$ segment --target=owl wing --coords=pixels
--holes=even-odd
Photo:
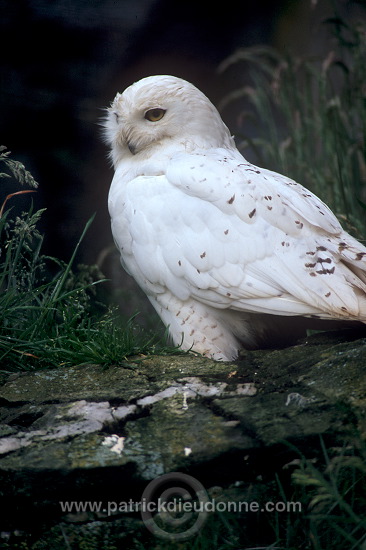
[[[255,167],[234,151],[216,150],[209,153],[175,155],[168,164],[165,174],[157,176],[141,176],[130,182],[125,188],[127,198],[123,215],[127,233],[122,253],[126,267],[148,294],[157,294],[167,289],[182,300],[194,298],[215,308],[230,308],[242,311],[286,315],[304,315],[325,318],[366,318],[365,280],[366,262],[366,249],[343,231],[335,216],[318,198],[300,185],[278,174]],[[118,231],[114,230],[115,238],[120,248]]]

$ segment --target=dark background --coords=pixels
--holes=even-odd
[[[153,74],[173,74],[193,82],[216,104],[230,91],[238,87],[245,77],[239,65],[222,74],[217,71],[218,64],[238,48],[260,44],[271,44],[280,51],[318,56],[325,47],[327,36],[321,20],[332,13],[332,2],[304,0],[250,0],[238,2],[225,2],[153,0],[0,0],[1,71],[0,104],[0,142],[11,150],[13,158],[21,160],[33,174],[40,186],[34,200],[37,207],[46,207],[42,229],[45,234],[45,252],[64,259],[68,259],[88,219],[96,211],[96,217],[82,245],[78,260],[87,263],[99,263],[112,243],[107,206],[108,189],[113,175],[101,137],[100,119],[116,93],[140,78]],[[239,106],[235,106],[221,113],[234,135],[238,130]],[[334,2],[341,13],[352,20],[358,3],[338,0]],[[122,276],[118,268],[109,274],[108,261],[101,266],[112,278]],[[31,199],[27,196],[16,199],[27,205]]]

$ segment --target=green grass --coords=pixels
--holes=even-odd
[[[308,536],[314,550],[325,550],[329,548],[336,548],[340,550],[364,550],[366,546],[366,452],[365,442],[359,436],[346,445],[327,449],[321,438],[321,445],[324,458],[324,464],[321,468],[317,467],[309,460],[302,456],[299,466],[292,474],[293,484],[305,487],[306,493]]]
[[[42,254],[43,237],[37,229],[43,210],[33,211],[32,206],[28,211],[16,214],[16,208],[5,209],[8,204],[16,202],[18,195],[31,190],[18,190],[3,199],[0,222],[0,371],[6,372],[27,369],[91,363],[106,365],[120,363],[128,356],[142,354],[177,352],[177,348],[168,348],[165,338],[161,339],[140,327],[133,318],[123,323],[117,310],[98,303],[97,286],[106,281],[95,266],[79,266],[74,270],[75,259],[81,242],[92,221],[88,221],[68,263]],[[38,185],[22,164],[11,159],[3,146],[0,152],[0,161],[9,173],[3,172],[0,177],[5,178],[12,176],[17,184],[30,185],[34,190]]]
[[[322,59],[304,59],[281,55],[270,47],[256,47],[239,50],[222,63],[220,68],[222,72],[233,66],[246,75],[247,84],[228,95],[222,104],[222,110],[229,103],[240,101],[244,108],[241,114],[243,133],[240,147],[245,153],[249,147],[258,164],[289,176],[311,190],[330,206],[347,229],[358,237],[366,236],[366,94],[366,26],[364,20],[352,28],[336,16],[324,22],[324,31],[332,28],[333,32],[329,38],[329,53]],[[257,134],[249,136],[245,134],[245,128],[253,128],[253,122]]]

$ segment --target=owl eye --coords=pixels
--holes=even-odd
[[[164,117],[166,110],[165,110],[161,108],[156,108],[148,110],[145,114],[144,118],[152,122],[156,122],[160,120]]]

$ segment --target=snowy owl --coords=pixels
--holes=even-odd
[[[234,140],[213,104],[196,87],[184,80],[171,76],[161,75],[144,78],[116,95],[105,120],[105,135],[110,148],[115,171],[109,194],[109,209],[114,239],[121,255],[122,265],[144,291],[169,331],[174,343],[217,360],[234,360],[241,348],[276,347],[290,344],[304,333],[305,328],[321,320],[366,321],[366,248],[344,231],[330,209],[310,191],[287,177],[249,163],[236,148]]]

